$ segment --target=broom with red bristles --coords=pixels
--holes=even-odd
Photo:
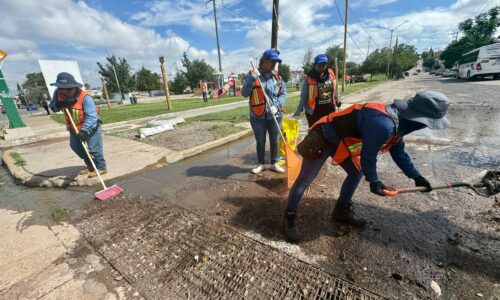
[[[114,185],[108,188],[105,183],[100,174],[94,162],[94,160],[90,152],[86,141],[81,141],[83,147],[88,157],[91,162],[92,166],[98,177],[104,189],[95,193],[95,197],[100,200],[106,200],[114,197],[118,195],[123,192],[123,189],[117,185]],[[75,133],[78,134],[79,132],[69,111],[67,108],[63,108],[65,113],[67,118],[68,118]]]

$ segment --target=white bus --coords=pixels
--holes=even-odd
[[[494,79],[500,79],[500,43],[495,43],[490,45],[484,46],[463,54],[458,63],[458,68],[457,78],[462,78],[471,79],[477,77],[493,76]]]

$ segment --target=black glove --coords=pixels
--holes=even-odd
[[[339,99],[336,100],[337,106],[337,108],[340,108],[342,104],[342,101]]]
[[[428,192],[432,191],[432,188],[430,183],[422,176],[417,176],[419,177],[414,178],[415,184],[417,187],[425,187],[428,189],[422,192]]]
[[[394,190],[394,188],[386,186],[380,181],[376,181],[374,182],[370,182],[370,191],[375,194],[382,196],[386,196],[385,195],[383,191],[384,189],[387,190]]]
[[[67,102],[65,101],[56,101],[55,105],[57,108],[62,109],[66,107],[68,106],[66,106]]]
[[[79,130],[81,131],[77,134],[77,138],[81,140],[82,141],[86,141],[90,135],[89,133],[83,130]]]

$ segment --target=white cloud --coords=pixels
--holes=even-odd
[[[19,0],[5,0],[0,2],[0,10],[2,14],[0,21],[0,39],[2,49],[8,52],[9,56],[4,65],[4,72],[11,88],[18,81],[24,81],[26,72],[35,72],[40,71],[36,60],[40,58],[49,59],[68,58],[78,60],[83,73],[94,74],[97,68],[96,61],[104,61],[105,49],[122,57],[126,57],[133,66],[139,67],[143,65],[158,72],[158,56],[164,55],[168,64],[172,64],[179,59],[184,51],[198,55],[207,55],[206,51],[195,49],[184,39],[178,36],[174,32],[168,31],[163,36],[151,29],[126,23],[106,12],[97,10],[90,7],[82,1],[76,3],[70,0],[47,0],[41,1]],[[93,80],[92,84],[98,84],[98,74],[88,80]],[[53,50],[48,53],[46,49]]]
[[[359,0],[357,1],[353,1],[351,5],[352,8],[361,8],[359,7],[367,8],[371,8],[380,6],[396,2],[399,0]]]

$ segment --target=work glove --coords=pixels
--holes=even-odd
[[[77,133],[77,138],[82,141],[86,141],[89,138],[90,134],[84,130],[80,130],[78,134]]]
[[[419,176],[415,178],[414,177],[415,185],[418,187],[425,187],[428,189],[424,191],[422,192],[428,192],[432,191],[432,189],[431,185],[428,180],[426,180],[423,176]]]
[[[67,107],[67,103],[64,99],[63,101],[56,101],[55,106],[60,109],[62,109],[66,107]]]
[[[342,104],[342,102],[340,98],[336,98],[337,108],[340,108]]]
[[[375,194],[382,196],[386,196],[385,195],[383,191],[384,189],[387,190],[395,190],[395,188],[386,186],[380,181],[376,181],[374,182],[370,182],[370,191]]]
[[[274,114],[274,115],[278,113],[278,108],[276,106],[272,105],[271,104],[270,109],[271,113]]]

